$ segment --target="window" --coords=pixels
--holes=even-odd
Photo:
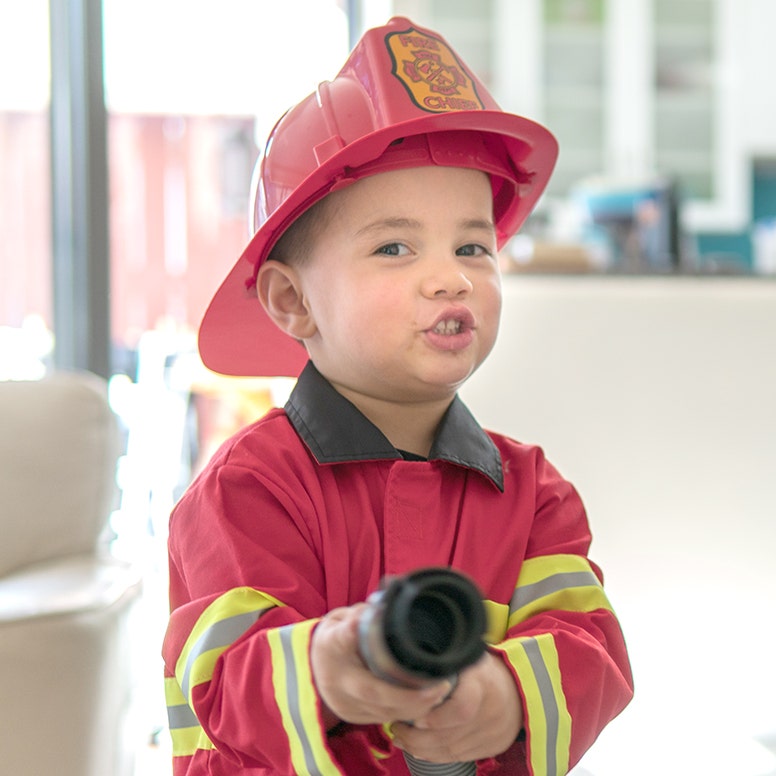
[[[0,379],[38,378],[45,372],[53,347],[52,326],[49,117],[49,48],[48,4],[46,0],[30,0],[20,3],[9,0],[0,0],[0,71],[6,75],[0,80],[0,251]]]

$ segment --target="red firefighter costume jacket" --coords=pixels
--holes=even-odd
[[[309,644],[317,619],[333,608],[364,601],[385,575],[401,574],[425,565],[448,565],[471,576],[483,592],[489,617],[488,642],[513,671],[524,706],[525,732],[501,757],[479,764],[479,773],[558,775],[566,773],[632,696],[632,679],[621,630],[604,593],[599,570],[586,558],[591,538],[584,510],[575,489],[561,478],[538,449],[482,430],[457,397],[445,414],[428,461],[406,461],[378,430],[308,363],[285,409],[274,410],[227,442],[185,494],[171,515],[169,540],[171,616],[164,646],[166,684],[175,776],[246,774],[408,774],[403,758],[381,726],[342,725],[326,735],[309,662]]]

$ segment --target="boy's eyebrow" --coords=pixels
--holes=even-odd
[[[383,229],[398,228],[410,228],[417,229],[422,227],[422,223],[415,219],[404,217],[390,217],[372,222],[357,230],[356,235],[358,236]],[[489,219],[471,218],[460,221],[460,227],[464,229],[478,229],[492,232],[495,231],[495,226],[493,221]]]
[[[474,218],[472,219],[466,219],[461,222],[461,226],[466,229],[477,229],[489,231],[495,231],[495,223],[490,219],[486,219]]]
[[[390,217],[373,221],[356,231],[356,236],[361,235],[387,228],[420,228],[421,224],[419,220],[402,217]]]

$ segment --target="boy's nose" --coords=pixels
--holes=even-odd
[[[456,262],[438,262],[425,277],[423,287],[424,294],[430,297],[456,298],[468,295],[473,290],[473,284],[460,264]]]

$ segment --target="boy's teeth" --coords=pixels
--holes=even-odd
[[[448,320],[444,321],[440,321],[434,328],[434,331],[439,334],[448,335],[457,334],[460,330],[460,321],[454,320]]]

